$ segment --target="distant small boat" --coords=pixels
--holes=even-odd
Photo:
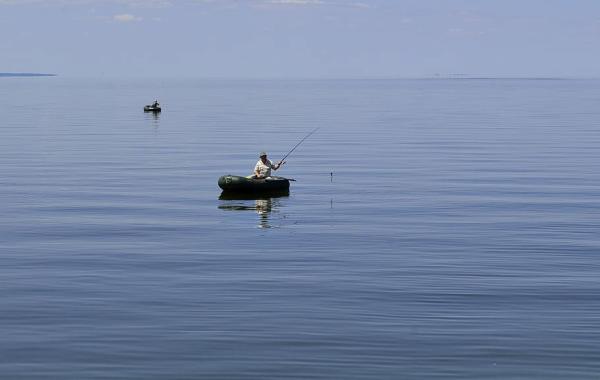
[[[224,175],[219,178],[218,183],[219,187],[225,192],[229,193],[248,194],[266,193],[275,192],[289,192],[290,180],[283,177],[268,177],[263,179],[259,179],[232,175]]]
[[[158,113],[156,112],[161,112],[161,107],[159,106],[147,105],[145,106],[144,107],[144,112],[153,112]]]

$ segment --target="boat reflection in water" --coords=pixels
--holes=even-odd
[[[144,115],[145,120],[146,120],[151,123],[151,124],[156,132],[160,124],[160,118],[161,113],[155,112],[145,112]]]
[[[219,198],[223,203],[218,206],[219,209],[233,211],[255,211],[259,216],[259,228],[272,228],[271,213],[276,212],[280,206],[281,198],[285,198],[289,196],[289,191],[280,191],[278,192],[274,192],[254,194],[243,194],[223,192]]]

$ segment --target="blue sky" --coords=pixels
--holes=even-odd
[[[237,78],[426,77],[435,75],[464,74],[479,76],[539,76],[600,77],[600,0],[245,0],[0,0],[0,72],[51,72],[66,76],[180,76],[210,78]]]

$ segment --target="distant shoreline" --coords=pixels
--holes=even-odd
[[[438,75],[427,76],[408,76],[404,77],[398,76],[386,76],[380,77],[376,76],[356,77],[189,77],[185,76],[181,77],[175,77],[165,76],[160,79],[203,80],[206,81],[341,81],[404,81],[424,81],[439,80],[462,81],[513,81],[517,80],[524,81],[552,81],[575,80],[600,80],[600,77],[580,77],[558,76],[492,76],[446,75]],[[0,72],[0,78],[7,77],[57,77],[59,74],[50,73],[4,72]],[[133,80],[137,79],[142,80],[149,78],[143,77],[130,76],[100,77],[68,77],[76,79],[85,79],[122,80],[120,79]]]
[[[0,73],[0,77],[46,77],[57,76],[57,74],[37,73]]]

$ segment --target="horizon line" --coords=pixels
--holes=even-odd
[[[246,77],[224,76],[200,77],[202,76],[153,76],[153,78],[160,79],[183,79],[206,80],[246,80],[250,81],[255,80],[326,80],[598,80],[600,77],[592,76],[587,77],[585,76],[525,75],[521,76],[517,75],[484,75],[450,74],[445,75],[437,74],[432,75],[398,76],[333,76],[329,77],[325,76],[304,76],[292,77],[274,76],[270,77],[264,76],[250,76]],[[149,76],[111,75],[74,75],[72,76],[53,73],[23,72],[0,72],[0,77],[58,77],[80,79],[144,79]]]
[[[5,77],[23,77],[44,76],[58,76],[58,74],[50,73],[46,73],[26,72],[0,72],[0,76]]]

